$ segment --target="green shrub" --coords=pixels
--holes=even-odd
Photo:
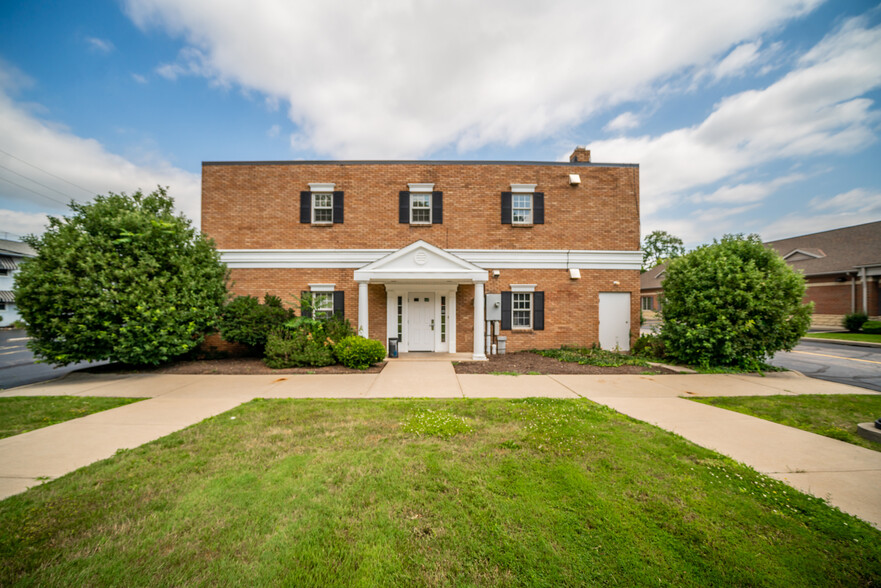
[[[868,334],[881,334],[881,321],[866,321],[862,326],[862,332]]]
[[[378,362],[385,358],[386,354],[385,349],[381,342],[358,336],[351,336],[343,339],[337,343],[334,349],[335,354],[340,363],[347,367],[356,369],[365,370],[373,364]]]
[[[643,334],[636,340],[631,348],[631,354],[638,357],[654,359],[664,359],[666,354],[664,342],[659,335],[652,334]]]
[[[758,236],[726,235],[722,240],[701,247],[684,256],[670,261],[666,271],[662,311],[663,323],[660,335],[665,344],[667,356],[681,363],[702,367],[726,367],[755,369],[778,350],[791,350],[806,332],[811,320],[812,304],[802,304],[805,287],[803,276],[791,269],[777,252],[764,246]]]
[[[335,345],[339,342],[348,337],[355,335],[355,330],[351,325],[349,320],[336,315],[322,321],[325,334],[332,341],[332,345]]]
[[[269,368],[280,369],[296,367],[319,367],[334,364],[335,362],[332,344],[321,328],[312,329],[304,328],[292,329],[283,327],[275,330],[268,336],[264,351],[264,361]]]
[[[624,365],[634,365],[647,368],[647,363],[643,360],[627,354],[602,349],[596,345],[589,347],[583,347],[562,345],[560,349],[542,350],[532,350],[530,351],[542,356],[556,359],[563,362],[574,363],[581,365],[591,365],[603,367],[618,367]]]
[[[842,326],[850,332],[855,333],[859,332],[862,327],[868,320],[868,315],[864,312],[855,312],[846,314],[842,322]]]
[[[266,294],[262,305],[258,298],[250,296],[238,296],[225,305],[222,311],[219,322],[219,328],[221,335],[225,341],[245,344],[257,351],[262,351],[266,344],[269,334],[293,317],[293,311],[284,308],[280,298]]]

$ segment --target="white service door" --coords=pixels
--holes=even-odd
[[[602,349],[611,350],[629,351],[630,347],[630,293],[599,293],[599,341]]]
[[[434,323],[435,313],[433,293],[412,293],[408,293],[408,333],[409,339],[407,347],[408,351],[434,351]]]

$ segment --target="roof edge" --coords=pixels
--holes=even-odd
[[[558,167],[625,167],[638,168],[640,164],[628,163],[560,162],[520,161],[506,161],[492,160],[488,161],[476,160],[292,160],[281,160],[279,161],[203,161],[201,166],[225,166],[270,165],[492,165],[496,166],[505,165],[553,166]]]

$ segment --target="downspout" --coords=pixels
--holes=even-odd
[[[856,273],[851,274],[851,313],[856,313],[856,287],[855,289],[856,281]]]

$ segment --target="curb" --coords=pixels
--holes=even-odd
[[[814,338],[808,337],[803,337],[799,342],[814,342],[827,343],[839,345],[847,345],[865,347],[881,348],[881,343],[859,341],[855,341],[840,339]]]

